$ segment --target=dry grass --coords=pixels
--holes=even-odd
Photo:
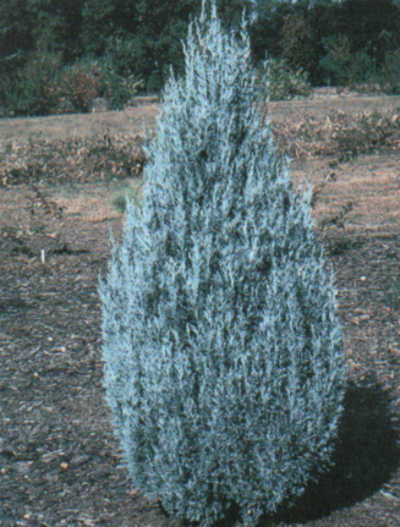
[[[373,230],[373,219],[379,216],[377,209],[384,210],[387,217],[384,224],[389,226],[398,220],[397,204],[399,195],[397,179],[392,177],[394,166],[377,162],[367,170],[352,162],[359,156],[384,150],[387,162],[393,156],[393,164],[400,145],[400,97],[357,97],[353,94],[324,96],[316,92],[311,100],[269,103],[267,107],[268,115],[280,151],[289,155],[292,160],[292,176],[296,180],[310,179],[315,189],[316,206],[321,227],[336,224],[343,225],[346,218],[347,228],[367,227]],[[69,213],[93,221],[115,217],[123,208],[124,196],[132,187],[141,189],[141,172],[146,159],[142,147],[144,124],[150,130],[154,129],[159,106],[153,103],[119,112],[104,112],[100,114],[53,116],[44,118],[0,120],[0,150],[2,157],[0,168],[0,184],[7,187],[23,183],[29,184],[36,183],[46,174],[46,181],[54,183],[60,191],[55,201]],[[105,202],[101,196],[82,197],[71,196],[71,192],[61,191],[65,184],[95,181],[114,182],[111,195]],[[364,194],[360,199],[361,187]]]

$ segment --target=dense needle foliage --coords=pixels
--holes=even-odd
[[[100,282],[103,318],[103,350],[107,396],[132,480],[150,498],[159,499],[165,510],[175,517],[199,522],[204,527],[225,516],[234,504],[247,524],[256,522],[262,514],[274,512],[280,504],[290,505],[312,479],[329,466],[335,442],[345,386],[345,372],[340,327],[335,314],[335,295],[332,276],[314,239],[309,205],[310,193],[302,197],[294,192],[286,167],[273,146],[270,128],[261,124],[245,17],[237,35],[224,33],[214,4],[203,3],[201,17],[190,26],[185,47],[185,75],[178,80],[172,75],[166,87],[157,132],[148,149],[149,160],[144,170],[143,207],[128,205],[122,242],[114,246],[107,277]]]

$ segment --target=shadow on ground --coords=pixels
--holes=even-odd
[[[273,519],[290,523],[300,523],[314,520],[327,516],[336,510],[351,506],[369,497],[381,488],[400,464],[400,447],[398,434],[393,425],[389,396],[378,383],[374,374],[360,386],[350,381],[345,399],[345,409],[340,430],[338,446],[334,460],[334,468],[320,479],[319,483],[310,487],[289,512],[278,515]],[[267,519],[259,525],[268,523]]]

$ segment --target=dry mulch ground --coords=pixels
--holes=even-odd
[[[120,233],[123,219],[108,203],[116,183],[94,177],[57,185],[43,172],[34,185],[27,179],[0,187],[0,524],[4,527],[171,527],[180,525],[165,516],[158,504],[147,501],[131,482],[121,460],[119,446],[113,436],[102,385],[100,308],[97,290],[98,273],[103,270],[110,251],[109,230]],[[341,162],[326,158],[303,159],[293,162],[293,178],[300,180],[309,173],[314,184],[325,183],[315,208],[316,231],[336,272],[339,309],[349,370],[349,386],[335,467],[315,488],[310,488],[292,511],[264,521],[262,525],[321,527],[395,527],[400,525],[400,224],[400,163],[398,151],[387,150]],[[226,527],[235,523],[232,517],[225,522]]]

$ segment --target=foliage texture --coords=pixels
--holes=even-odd
[[[147,148],[142,208],[128,204],[122,242],[114,245],[107,277],[99,281],[103,321],[103,351],[107,397],[132,480],[150,499],[158,499],[169,514],[207,526],[227,515],[231,507],[237,508],[246,524],[255,524],[261,515],[274,512],[281,504],[289,506],[312,479],[329,466],[342,410],[345,376],[340,327],[336,317],[332,274],[326,268],[321,248],[314,241],[310,212],[310,191],[302,197],[293,191],[286,164],[276,153],[269,126],[263,126],[257,107],[257,92],[245,17],[236,37],[223,31],[214,3],[203,3],[200,18],[190,25],[184,49],[185,75],[178,79],[172,74],[166,88],[156,134]]]

